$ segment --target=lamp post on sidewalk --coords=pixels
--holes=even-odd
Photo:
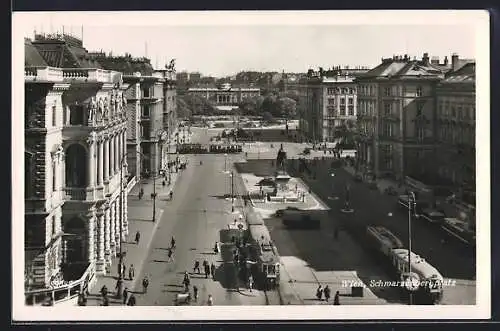
[[[123,173],[123,168],[127,166],[126,162],[127,154],[125,153],[120,161],[120,216],[119,229],[120,233],[119,238],[120,242],[119,247],[119,255],[118,253],[119,261],[119,277],[117,287],[117,291],[116,295],[118,299],[122,299],[123,285],[124,278],[123,271],[123,260],[124,256],[123,247],[123,223],[124,219],[123,206],[123,196],[124,192]]]
[[[231,188],[231,212],[234,212],[234,172],[232,171],[230,172],[231,184],[230,182]]]
[[[413,304],[413,285],[412,268],[411,261],[412,239],[412,210],[416,205],[416,199],[414,191],[409,191],[408,194],[408,263],[409,269],[408,267],[409,273],[408,279],[409,297],[409,305]]]
[[[153,191],[152,195],[153,201],[152,222],[156,222],[156,195],[157,197],[156,188],[156,178],[159,172],[159,169],[156,169],[155,173],[153,175]],[[161,129],[157,131],[158,143],[161,149],[162,150],[161,146],[164,140],[163,139],[163,135],[164,131],[165,130]],[[161,169],[161,164],[162,158],[160,154],[160,156],[160,167]],[[157,166],[158,168],[158,163]]]

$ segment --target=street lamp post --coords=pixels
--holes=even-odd
[[[416,204],[416,198],[414,192],[410,191],[408,194],[408,259],[409,273],[408,282],[412,282],[412,271],[411,261],[412,239],[412,209]],[[413,295],[412,293],[413,287],[411,283],[409,283],[410,290],[409,293],[409,305],[413,305]]]
[[[120,233],[119,238],[120,242],[119,247],[119,278],[117,286],[117,298],[120,299],[122,298],[123,286],[124,277],[123,272],[123,259],[124,255],[123,248],[123,223],[124,219],[123,206],[123,196],[124,192],[123,187],[123,169],[126,165],[126,158],[127,154],[124,154],[120,162],[120,218],[119,229]]]
[[[228,155],[226,152],[224,155],[225,160],[224,158],[224,172],[227,173],[227,159]]]
[[[231,171],[231,204],[232,204],[231,208],[231,212],[234,212],[234,173],[235,172]]]

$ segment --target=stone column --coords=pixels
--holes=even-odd
[[[104,273],[105,273],[105,216],[104,211],[100,211],[97,215],[98,227],[98,240],[97,261],[96,268],[97,272]]]
[[[104,181],[105,183],[109,182],[110,168],[110,161],[109,156],[110,152],[109,137],[107,134],[104,139],[103,154],[103,170]]]
[[[110,149],[109,156],[109,170],[110,178],[112,178],[113,177],[115,173],[114,156],[114,146],[115,148],[114,141],[114,136],[115,135],[111,134],[109,140],[109,145]]]
[[[94,187],[95,185],[95,141],[96,143],[95,133],[91,133],[89,137],[87,138],[88,150],[88,186],[90,187]]]
[[[111,249],[111,218],[109,205],[106,205],[104,215],[104,253],[105,259],[107,263],[110,263],[112,258]]]
[[[120,155],[119,136],[119,132],[115,133],[114,142],[115,140],[115,155],[114,153],[115,161],[115,173],[119,173],[120,169],[120,160],[121,162]]]
[[[115,258],[117,250],[116,235],[116,222],[115,205],[114,207],[115,202],[110,203],[110,238],[111,258]]]
[[[103,184],[103,140],[101,139],[98,145],[98,173],[97,182],[98,186],[102,186]]]
[[[119,199],[117,199],[114,204],[115,210],[115,241],[117,249],[117,254],[119,251],[121,243],[120,236],[121,236],[120,231],[120,223],[121,221],[119,205]]]
[[[95,251],[95,239],[94,241],[95,222],[96,216],[95,218],[95,213],[92,212],[92,214],[88,221],[88,261],[90,264],[94,263],[95,259],[94,253]]]

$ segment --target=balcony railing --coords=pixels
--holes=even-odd
[[[87,196],[87,192],[85,188],[64,188],[65,192],[66,200],[74,200],[81,201],[86,200]]]
[[[44,302],[50,297],[54,305],[77,297],[79,293],[83,293],[87,288],[91,282],[94,276],[92,265],[89,265],[84,273],[80,279],[62,285],[54,288],[49,288],[41,289],[37,290],[25,291],[25,303],[28,305],[35,305],[40,304]]]
[[[42,81],[59,82],[63,82],[63,73],[62,69],[58,68],[48,67],[25,67],[25,81]]]

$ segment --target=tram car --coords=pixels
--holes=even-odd
[[[249,242],[249,249],[250,269],[257,287],[267,290],[273,289],[279,286],[280,278],[280,262],[278,253],[271,240],[271,238],[268,230],[259,214],[252,212],[247,215]]]
[[[430,264],[422,257],[411,251],[409,260],[409,250],[404,248],[402,241],[386,228],[379,226],[369,226],[367,229],[367,241],[371,248],[377,251],[385,264],[392,272],[396,276],[399,287],[408,294],[410,290],[414,297],[416,303],[429,304],[439,304],[443,296],[443,283],[444,279],[437,269]],[[415,281],[414,287],[406,286],[410,278]],[[410,272],[410,264],[411,262],[411,275]]]
[[[242,152],[242,145],[238,144],[210,144],[209,148],[209,152],[212,153],[238,153]]]

